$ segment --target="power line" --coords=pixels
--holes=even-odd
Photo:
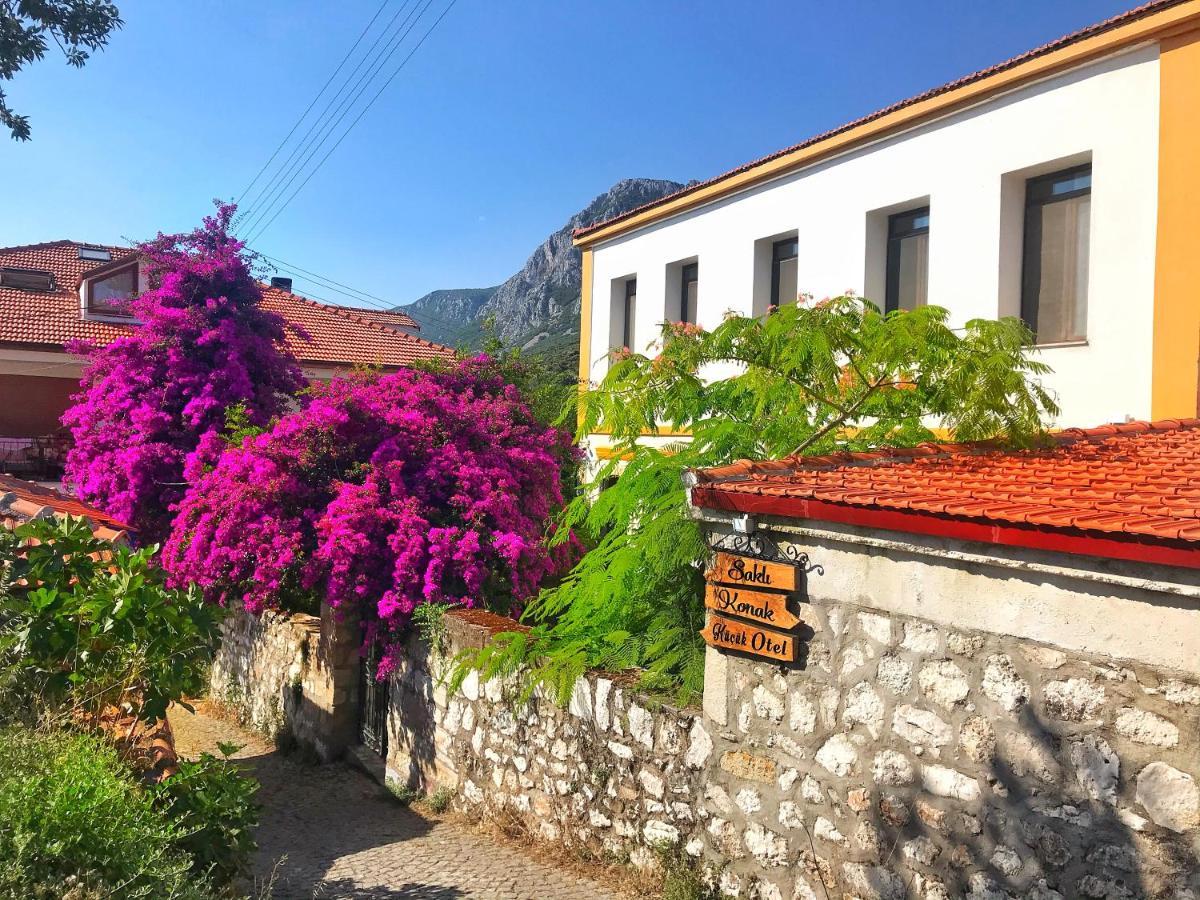
[[[372,307],[387,312],[393,312],[402,307],[398,304],[316,273],[258,251],[253,251],[274,264],[274,268],[292,275],[301,281],[313,284],[324,289],[332,290]],[[453,321],[423,312],[416,317],[411,313],[406,313],[420,322],[425,321],[453,329],[462,329],[470,326],[470,322]],[[311,296],[324,302],[331,302],[315,294],[307,292]]]
[[[267,215],[316,154],[329,139],[333,132],[350,111],[378,74],[396,53],[428,7],[422,8],[414,20],[413,15],[419,5],[417,0],[393,33],[389,34],[394,23],[409,5],[409,0],[405,0],[355,69],[342,85],[272,180],[266,191],[251,204],[252,218],[258,223]],[[386,37],[388,42],[376,54],[376,48]],[[350,82],[361,69],[361,74],[351,87]]]
[[[393,24],[408,5],[409,0],[404,0],[364,54],[334,91],[321,111],[310,124],[304,133],[283,162],[250,202],[247,207],[247,212],[258,207],[261,202],[274,191],[281,178],[286,176],[298,156],[306,150],[314,133],[324,127],[331,110],[342,101],[353,79],[371,59],[376,49],[388,34]]]
[[[392,73],[354,120],[296,189],[271,217],[267,222],[258,229],[253,236],[254,239],[260,238],[280,214],[287,208],[298,193],[302,190],[338,147],[389,86],[454,6],[457,0],[451,1],[400,64]],[[433,1],[429,0],[426,9]]]
[[[359,45],[390,0],[382,0],[381,4],[333,72],[277,147],[266,162],[250,182],[237,197],[237,203],[252,189],[254,185],[269,167],[326,90],[333,81]]]

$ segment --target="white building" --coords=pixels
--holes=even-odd
[[[727,311],[761,315],[770,304],[794,301],[798,290],[821,297],[854,290],[891,309],[925,302],[948,308],[954,325],[976,317],[1023,316],[1037,335],[1041,357],[1055,372],[1045,380],[1061,404],[1060,426],[1089,426],[1109,421],[1196,416],[1200,330],[1200,0],[1160,0],[777,153],[576,234],[584,259],[581,379],[602,379],[610,350],[626,346],[639,352],[659,336],[662,321],[682,319],[713,328]]]

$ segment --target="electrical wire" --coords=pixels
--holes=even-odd
[[[390,0],[383,0],[370,20],[324,84],[262,167],[250,182],[237,197],[236,202],[240,203],[241,199],[251,190],[258,180],[266,171],[333,81],[362,41]]]
[[[323,130],[332,116],[331,110],[340,109],[354,79],[373,59],[376,49],[389,33],[394,23],[409,5],[410,0],[404,0],[363,55],[330,97],[328,101],[309,126],[283,162],[246,207],[246,213],[258,209],[265,199],[273,194],[280,183],[291,171],[298,157],[310,147],[314,134]]]
[[[297,148],[297,153],[302,154],[297,162],[289,168],[287,163],[277,174],[278,180],[273,188],[251,213],[247,231],[268,216],[294,182],[303,172],[313,158],[325,145],[378,75],[399,50],[432,2],[427,0],[424,7],[418,8],[421,0],[417,0],[389,40],[376,56],[325,121],[319,123],[315,133]],[[396,15],[408,6],[407,0]]]
[[[377,92],[330,149],[277,211],[253,235],[252,240],[259,239],[319,170],[389,86],[455,5],[458,0],[452,0],[446,7],[404,59],[383,84]]]

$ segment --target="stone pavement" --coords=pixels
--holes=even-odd
[[[278,754],[266,740],[225,720],[206,715],[202,707],[193,715],[178,707],[169,714],[180,756],[187,759],[205,751],[216,753],[218,740],[243,745],[234,758],[262,784],[258,798],[263,807],[257,837],[260,849],[254,867],[255,884],[263,884],[276,869],[274,900],[354,898],[358,900],[452,900],[457,897],[495,900],[616,900],[617,895],[582,877],[529,858],[519,852],[450,822],[432,820],[396,803],[382,787],[348,764],[308,765]]]

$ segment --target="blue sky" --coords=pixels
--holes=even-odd
[[[1132,0],[1005,0],[1001,2],[706,2],[615,0],[580,2],[460,0],[376,104],[255,246],[267,253],[400,304],[438,287],[471,287],[495,284],[514,272],[539,241],[610,184],[624,177],[705,178],[893,102],[1018,53],[1132,6]],[[378,8],[381,0],[203,0],[199,3],[117,0],[127,25],[82,71],[49,56],[5,85],[11,106],[31,116],[34,140],[20,145],[0,136],[0,246],[64,238],[110,243],[191,227],[217,197],[236,197],[257,172]],[[297,281],[297,289],[343,303],[341,295]],[[418,33],[448,1],[435,0]],[[402,2],[391,0],[377,29]]]

